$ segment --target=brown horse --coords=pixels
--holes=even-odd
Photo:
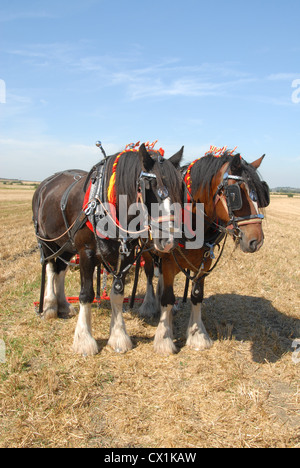
[[[130,268],[143,251],[148,240],[148,236],[153,218],[151,210],[153,203],[163,204],[169,218],[170,236],[163,239],[153,237],[153,246],[156,251],[169,252],[176,246],[173,226],[174,220],[167,209],[174,203],[180,203],[182,198],[180,176],[177,169],[182,158],[183,148],[168,160],[163,158],[159,152],[147,149],[143,143],[138,150],[131,149],[109,157],[93,168],[89,174],[79,170],[70,170],[57,174],[43,181],[33,196],[33,217],[44,269],[47,273],[47,288],[44,300],[43,317],[54,318],[59,314],[70,314],[70,306],[65,299],[64,282],[68,262],[77,252],[80,257],[80,266],[81,288],[79,297],[80,309],[73,347],[75,352],[84,355],[92,355],[98,352],[96,340],[92,337],[91,314],[91,305],[94,299],[93,277],[95,266],[102,264],[114,275],[111,297],[112,315],[109,340],[108,344],[117,352],[126,352],[132,348],[132,343],[126,331],[122,313],[125,278]],[[139,223],[133,237],[126,226],[122,226],[119,220],[133,206],[147,215],[145,228]],[[116,230],[116,236],[106,236],[104,231],[99,228],[104,217]],[[111,209],[104,204],[113,198],[115,201]],[[92,198],[87,199],[85,192],[88,186]],[[128,205],[119,205],[122,195]],[[161,219],[154,219],[156,225],[160,226]],[[134,217],[128,214],[128,223]]]
[[[142,316],[152,315],[154,310],[160,309],[160,320],[155,337],[154,344],[156,352],[167,355],[177,352],[173,339],[172,320],[173,316],[172,309],[175,303],[175,298],[173,288],[175,276],[180,272],[184,272],[187,277],[193,281],[193,286],[191,296],[192,308],[187,333],[187,345],[197,350],[202,350],[212,347],[212,342],[201,319],[201,305],[203,300],[205,279],[210,272],[214,256],[213,250],[215,246],[220,244],[223,237],[229,233],[240,246],[243,252],[253,253],[259,250],[263,244],[264,238],[262,227],[263,216],[260,212],[260,208],[266,207],[269,203],[269,190],[267,184],[261,180],[257,172],[264,156],[251,164],[246,163],[238,154],[233,157],[231,152],[226,152],[218,158],[213,154],[209,154],[191,164],[185,172],[185,181],[187,185],[187,196],[192,204],[192,210],[196,217],[196,203],[203,203],[205,208],[204,236],[205,240],[203,247],[198,249],[189,249],[179,246],[169,255],[161,254],[160,271],[161,275],[158,285],[158,302],[154,296],[152,283],[153,275],[153,260],[147,252],[144,256],[145,260],[145,272],[148,280],[145,300],[140,310]],[[193,271],[193,278],[186,270]]]

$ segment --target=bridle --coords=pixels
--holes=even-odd
[[[140,174],[139,178],[137,181],[137,189],[138,197],[144,201],[145,204],[146,196],[146,190],[150,190],[151,181],[153,180],[157,180],[157,175],[151,172],[146,172],[142,170]],[[163,201],[169,196],[169,192],[167,188],[164,186],[160,187],[162,188],[158,188],[157,192],[158,198],[162,201]],[[158,159],[159,167],[164,163],[164,159],[162,155],[159,155]]]
[[[224,208],[228,215],[229,219],[225,229],[238,238],[242,235],[240,228],[240,226],[251,224],[261,224],[264,217],[264,215],[259,213],[254,204],[256,200],[254,192],[249,191],[249,195],[253,202],[253,204],[256,210],[256,214],[252,214],[250,215],[237,217],[234,212],[241,210],[243,206],[242,195],[240,186],[244,183],[247,187],[247,184],[243,177],[230,174],[226,171],[222,181],[219,185],[213,199],[215,208],[220,201],[222,203]],[[234,180],[236,183],[229,185],[229,180]]]
[[[243,177],[231,174],[229,174],[227,165],[227,169],[224,174],[222,181],[217,188],[216,192],[213,197],[214,209],[219,202],[222,203],[229,220],[225,226],[214,220],[203,211],[202,213],[208,223],[221,233],[233,235],[238,240],[242,235],[240,227],[250,224],[261,224],[264,218],[263,214],[259,213],[258,209],[267,207],[270,202],[270,193],[268,184],[264,181],[260,181],[261,187],[258,194],[253,190],[249,190],[248,183]],[[203,158],[198,158],[188,166],[184,168],[181,172],[185,189],[185,203],[191,204],[195,204],[196,202],[192,194],[191,185],[192,185],[191,172],[194,165]],[[242,194],[240,186],[244,183],[248,191],[251,200],[256,213],[245,216],[236,216],[235,212],[241,210],[243,206]],[[218,149],[212,146],[210,150],[214,152],[215,157],[220,157],[224,152],[225,148]],[[237,183],[229,184],[229,180],[233,180]],[[234,150],[228,153],[233,153]]]
[[[141,203],[142,207],[146,207],[146,191],[151,189],[151,183],[153,180],[157,180],[157,175],[151,172],[141,171],[140,175],[137,181],[137,203]],[[161,225],[165,222],[173,223],[175,219],[174,215],[160,216],[156,217],[158,218],[151,217],[148,212],[149,220],[149,227],[148,225],[150,235],[152,238],[152,233],[153,227],[161,233],[168,232]],[[169,196],[169,192],[166,186],[162,186],[157,189],[156,193],[159,200],[163,203]],[[161,155],[158,160],[159,164],[163,164],[164,159]],[[154,190],[152,187],[152,193]]]

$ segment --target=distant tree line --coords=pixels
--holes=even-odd
[[[278,193],[277,192],[286,194],[289,193],[300,193],[300,188],[284,187],[276,187],[271,189],[271,192],[276,193]]]
[[[271,189],[271,193],[274,193],[284,195],[291,198],[295,195],[300,194],[300,188],[284,187],[278,187]]]

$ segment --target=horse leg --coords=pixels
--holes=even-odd
[[[145,270],[145,274],[147,278],[147,285],[146,294],[142,305],[139,310],[139,314],[141,317],[150,318],[160,313],[160,305],[157,304],[156,298],[154,292],[153,284],[154,268],[154,263],[152,257],[144,254],[145,265],[144,270]]]
[[[52,262],[47,263],[46,269],[47,281],[46,291],[44,300],[43,317],[47,320],[56,319],[58,315],[58,307],[56,294],[55,289],[55,284],[57,275],[56,270],[56,264],[54,260],[50,261]]]
[[[68,267],[62,260],[58,259],[56,261],[57,270],[57,274],[55,280],[55,289],[57,298],[58,310],[58,315],[64,317],[68,317],[76,315],[75,310],[67,301],[65,293],[65,278]],[[72,258],[70,255],[67,261],[68,261]]]
[[[163,275],[164,274],[160,273],[159,278],[157,283],[156,294],[156,306],[159,311],[161,311],[161,301],[164,290],[164,282]]]
[[[115,285],[116,279],[114,281],[110,295],[110,297],[112,312],[110,328],[110,335],[108,345],[113,348],[116,352],[120,353],[124,353],[132,349],[132,344],[131,340],[126,331],[125,324],[123,317],[123,313],[124,291],[121,293],[117,293],[115,290]]]
[[[202,320],[201,306],[202,306],[204,290],[204,278],[200,282],[195,284],[193,288],[191,296],[192,308],[189,322],[187,332],[187,345],[194,349],[198,351],[202,351],[208,349],[212,347],[213,343],[208,334]]]
[[[73,348],[74,352],[85,356],[98,354],[98,348],[96,340],[92,337],[92,312],[91,308],[95,295],[93,285],[93,276],[95,265],[95,252],[90,249],[83,249],[80,253],[80,265],[81,287],[80,296],[79,294],[80,308],[79,315],[74,337]]]
[[[173,270],[169,265],[168,269],[168,261],[163,261],[163,267],[162,272],[163,280],[163,290],[161,298],[161,312],[160,321],[155,335],[154,344],[154,349],[158,354],[167,355],[173,354],[177,352],[176,346],[173,341],[173,314],[172,309],[175,303],[175,297],[173,287],[175,275]],[[159,286],[162,286],[161,282]]]

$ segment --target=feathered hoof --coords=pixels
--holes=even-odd
[[[92,336],[88,335],[75,335],[73,345],[73,352],[80,355],[85,356],[92,356],[98,354],[98,346],[96,341]]]
[[[158,354],[163,356],[167,356],[172,355],[177,353],[177,349],[172,339],[170,338],[165,338],[161,339],[155,339],[154,342],[154,351]]]
[[[108,343],[108,344],[114,351],[118,353],[123,354],[131,350],[133,346],[130,338],[127,334],[122,331],[123,332],[115,333],[116,334],[110,336]]]

